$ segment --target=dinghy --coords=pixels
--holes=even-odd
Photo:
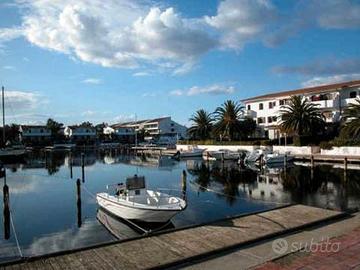
[[[116,187],[116,191],[114,195],[107,193],[98,193],[96,197],[97,199],[97,203],[106,210],[118,217],[130,220],[150,222],[165,222],[171,219],[176,214],[186,208],[186,203],[183,199],[158,191],[150,190],[146,189],[144,177],[139,177],[135,175],[135,176],[126,180],[126,184],[111,185]]]

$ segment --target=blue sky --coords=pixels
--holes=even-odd
[[[7,122],[43,124],[49,116],[68,125],[83,121],[116,123],[133,119],[136,113],[138,119],[171,115],[175,121],[189,125],[188,118],[197,110],[201,108],[211,111],[228,99],[237,100],[273,91],[290,89],[356,79],[360,79],[360,1],[314,0],[297,1],[243,0],[205,1],[181,0],[155,1],[95,0],[20,0],[18,1],[0,1],[0,83],[6,87]]]

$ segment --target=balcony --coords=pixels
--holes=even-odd
[[[333,108],[337,106],[337,102],[336,101],[337,99],[333,100],[325,100],[313,101],[310,103],[317,105],[317,107],[321,109],[326,108]]]
[[[356,98],[345,98],[347,99],[342,99],[341,101],[341,105],[342,107],[346,107],[350,105],[351,104],[355,104],[356,102]]]

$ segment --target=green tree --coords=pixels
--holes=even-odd
[[[190,138],[204,140],[209,139],[212,131],[213,125],[213,119],[210,113],[209,113],[202,109],[199,109],[189,120],[193,122],[193,124],[188,130],[188,134],[192,137]]]
[[[344,136],[349,139],[358,140],[360,139],[360,99],[357,98],[355,102],[355,103],[350,104],[344,111],[343,117],[344,123],[343,127],[341,131],[343,137]]]
[[[239,127],[240,131],[238,135],[241,140],[245,140],[255,132],[257,126],[255,121],[253,119],[249,118],[244,118],[244,119],[240,121],[240,125]]]
[[[91,122],[87,121],[80,124],[81,127],[90,127],[88,128],[93,127],[93,124]]]
[[[324,130],[325,124],[325,119],[321,112],[316,105],[312,103],[308,100],[300,96],[292,96],[289,104],[284,106],[280,111],[282,123],[281,124],[281,129],[289,133],[297,134],[300,138],[305,135],[314,135],[320,131]]]
[[[214,131],[215,135],[220,136],[223,138],[227,138],[228,140],[232,140],[241,133],[241,116],[244,111],[244,107],[237,102],[232,101],[227,99],[221,106],[216,109],[214,113],[216,121],[217,121],[214,126]]]
[[[60,135],[59,132],[63,126],[63,124],[56,121],[51,118],[50,117],[47,121],[46,127],[51,131],[52,137],[53,138],[59,138]]]

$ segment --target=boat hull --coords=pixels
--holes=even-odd
[[[201,157],[204,151],[205,150],[195,150],[197,151],[193,151],[185,152],[187,151],[181,152],[179,153],[181,154],[179,154],[181,158],[194,157]]]
[[[124,219],[141,221],[150,222],[167,222],[177,213],[183,209],[166,210],[164,209],[146,209],[134,207],[127,205],[122,204],[110,199],[108,199],[106,193],[99,193],[96,198],[99,205],[108,211],[116,216],[120,217]]]

